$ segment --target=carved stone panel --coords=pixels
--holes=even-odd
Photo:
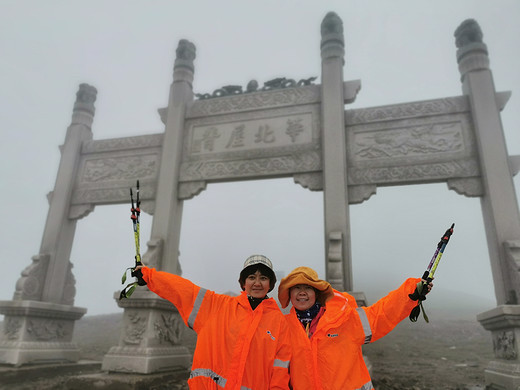
[[[241,178],[252,178],[266,176],[288,176],[295,173],[321,171],[321,156],[319,118],[319,105],[304,105],[279,109],[273,109],[192,119],[186,121],[186,135],[180,177],[180,182],[223,180]],[[184,197],[189,196],[188,191]]]
[[[508,360],[515,360],[517,357],[517,352],[515,334],[514,330],[505,330],[498,332],[493,332],[493,347],[495,355],[498,358]]]
[[[156,180],[158,175],[163,136],[161,133],[152,135],[95,141],[90,141],[83,144],[81,158],[71,203],[72,207],[70,213],[71,218],[77,218],[84,215],[83,210],[87,210],[97,204],[123,203],[128,201],[128,188],[135,185],[135,181],[139,178],[141,187],[140,196],[143,201],[155,199]],[[77,207],[86,204],[90,205],[84,209]]]
[[[478,163],[474,133],[466,97],[449,98],[365,109],[350,110],[346,111],[346,117],[349,179],[349,184],[401,184],[413,182],[423,183],[462,178],[479,177],[480,173]]]

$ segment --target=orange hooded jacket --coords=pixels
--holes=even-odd
[[[420,279],[410,278],[396,290],[391,292],[373,305],[366,307],[358,307],[354,297],[347,293],[334,290],[334,296],[326,302],[324,315],[319,319],[315,333],[309,339],[296,315],[294,306],[286,316],[291,330],[291,341],[293,349],[290,371],[292,389],[297,390],[374,390],[369,373],[362,356],[362,345],[376,340],[386,335],[403,319],[409,315],[412,308],[417,305],[417,301],[412,301],[407,295],[413,292]]]
[[[220,294],[204,289],[177,275],[159,271],[143,266],[142,273],[149,289],[175,305],[187,326],[195,330],[198,336],[194,354],[191,373],[188,382],[190,389],[279,389],[289,389],[289,375],[288,370],[291,353],[287,324],[277,304],[272,298],[265,299],[253,311],[245,292],[235,297]]]

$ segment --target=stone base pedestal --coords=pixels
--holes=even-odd
[[[103,360],[102,370],[110,372],[123,372],[143,374],[149,374],[169,370],[186,370],[191,367],[192,357],[187,348],[180,344],[185,326],[176,308],[169,302],[158,297],[142,286],[128,299],[119,300],[119,291],[114,296],[119,306],[125,309],[119,345],[111,348]]]
[[[83,316],[88,311],[84,308],[38,301],[22,300],[0,301],[0,314],[5,315],[4,326],[0,343],[0,363],[16,365],[61,362],[78,362],[80,355],[79,350],[76,345],[71,342],[75,321]]]
[[[496,360],[491,361],[485,371],[487,389],[494,390],[516,390],[520,389],[520,305],[502,305],[489,311],[482,313],[477,316],[478,320],[485,329],[492,332],[493,347]]]

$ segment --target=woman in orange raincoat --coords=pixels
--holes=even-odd
[[[150,290],[175,305],[187,326],[195,330],[198,336],[190,376],[188,382],[190,389],[227,389],[289,389],[289,375],[288,371],[291,354],[287,323],[275,300],[267,297],[267,293],[273,289],[276,281],[271,261],[267,257],[260,255],[252,255],[245,261],[239,280],[242,291],[241,295],[234,297],[218,294],[200,287],[179,276],[143,266],[137,268],[136,275],[140,282],[145,282]]]
[[[358,307],[354,297],[347,293],[334,290],[328,282],[319,279],[316,271],[307,267],[298,267],[280,282],[278,293],[280,304],[284,309],[291,301],[292,305],[290,313],[286,315],[291,331],[291,341],[293,352],[290,370],[292,390],[374,390],[373,385],[362,355],[362,345],[376,340],[386,335],[403,319],[408,316],[417,303],[408,296],[415,291],[419,279],[409,278],[396,290],[391,292],[373,305],[366,307]],[[432,288],[430,283],[426,293]]]

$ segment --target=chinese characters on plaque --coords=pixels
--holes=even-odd
[[[209,125],[196,125],[192,127],[190,151],[192,155],[198,155],[236,151],[259,149],[270,147],[282,147],[305,144],[312,142],[312,113],[304,113],[296,116],[284,116],[271,118],[250,120]]]

